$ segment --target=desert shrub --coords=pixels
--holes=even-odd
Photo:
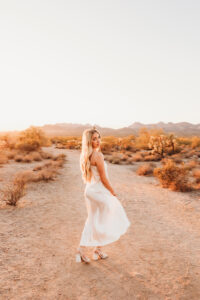
[[[6,164],[8,162],[8,158],[6,154],[1,151],[0,154],[0,164]]]
[[[51,138],[51,142],[56,145],[54,146],[59,149],[80,149],[81,147],[81,137],[67,136],[59,136]]]
[[[153,167],[155,166],[150,163],[147,163],[139,167],[136,171],[137,174],[141,176],[144,175],[152,175],[153,173],[154,168]]]
[[[24,156],[22,161],[26,163],[28,163],[32,162],[32,156],[28,155],[26,155]]]
[[[35,177],[35,173],[31,170],[26,170],[24,171],[19,172],[15,175],[14,180],[15,182],[20,181],[22,181],[26,183],[31,182],[33,182]]]
[[[18,201],[25,193],[25,182],[22,180],[18,180],[20,179],[16,180],[12,183],[7,184],[6,186],[2,191],[3,196],[2,200],[6,202],[6,204],[16,206],[16,205]]]
[[[41,151],[39,152],[43,160],[44,159],[52,159],[53,157],[54,156],[50,153]]]
[[[131,160],[134,162],[143,161],[144,159],[142,154],[141,153],[137,153],[133,155]]]
[[[190,146],[192,142],[190,138],[184,137],[177,137],[177,141],[178,145]]]
[[[66,154],[62,153],[60,154],[56,155],[58,156],[53,157],[54,162],[55,161],[64,160],[66,159]]]
[[[191,190],[188,177],[188,170],[182,166],[178,166],[170,159],[163,161],[164,163],[162,167],[156,168],[154,170],[154,176],[158,178],[163,188],[170,188],[171,190],[178,191],[186,192]]]
[[[22,162],[23,160],[23,155],[17,154],[19,155],[16,155],[14,159],[15,159],[16,162]]]
[[[3,149],[8,149],[13,150],[15,147],[17,137],[14,135],[7,134],[0,137],[0,148]]]
[[[15,150],[6,150],[5,153],[8,159],[14,159],[16,154]]]
[[[191,170],[197,167],[198,165],[198,161],[192,160],[184,164],[184,168],[187,170]]]
[[[107,156],[106,160],[107,159],[110,163],[116,164],[120,164],[120,162],[123,156],[123,153],[121,156],[120,153],[115,152],[111,155],[113,156]]]
[[[190,151],[186,152],[184,156],[186,157],[184,158],[190,158],[194,156],[195,154],[196,156],[196,151],[194,150],[188,150]]]
[[[144,157],[144,161],[157,161],[161,160],[162,157],[160,155],[156,155],[155,153],[155,155],[151,154],[152,155],[147,155]]]
[[[176,164],[181,164],[182,162],[182,160],[180,158],[176,157],[174,157],[173,160]]]
[[[195,179],[196,179],[196,183],[200,183],[200,169],[194,169],[192,174]]]
[[[147,128],[143,127],[144,128],[140,128],[138,137],[136,137],[135,142],[135,146],[137,149],[141,149],[148,150],[149,148],[149,144],[150,138],[151,136],[155,136],[155,137],[161,134],[164,134],[163,129],[152,129],[148,130]]]
[[[194,136],[193,138],[192,136],[191,142],[191,146],[193,149],[199,147],[200,145],[200,137]]]
[[[122,138],[118,138],[118,144],[120,148],[120,150],[133,151],[135,151],[135,143],[136,137],[134,135],[130,135]]]
[[[42,159],[42,158],[39,152],[31,152],[28,157],[29,157],[31,161],[41,161]]]
[[[33,151],[38,150],[43,146],[49,146],[50,144],[49,139],[46,137],[44,133],[39,127],[31,126],[31,127],[21,132],[19,136],[16,144],[16,148],[19,149],[23,151]]]
[[[149,131],[145,128],[141,128],[139,131],[139,134],[137,138],[136,139],[135,144],[138,149],[148,149],[148,145],[150,137],[150,135]]]

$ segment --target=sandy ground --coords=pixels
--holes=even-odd
[[[109,256],[106,260],[93,261],[89,264],[75,263],[75,253],[87,215],[83,192],[85,186],[81,179],[79,165],[79,150],[47,149],[50,153],[67,153],[67,160],[56,180],[48,183],[44,182],[29,184],[26,195],[19,201],[18,207],[0,208],[0,299],[19,300],[86,300],[90,299],[101,300],[113,299],[118,300],[124,299],[153,300],[200,300],[200,198],[198,194],[192,193],[180,193],[161,188],[155,178],[136,175],[131,165],[113,165],[108,162],[108,170],[110,179],[119,199],[124,207],[131,224],[126,234],[117,241],[104,247]],[[23,164],[11,162],[0,169],[0,177],[3,183],[7,175],[11,178],[20,167],[26,169],[41,163]],[[92,248],[88,248],[86,253],[91,257]]]

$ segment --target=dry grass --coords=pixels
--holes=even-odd
[[[38,166],[34,167],[33,170],[27,170],[16,174],[16,179],[22,180],[27,183],[30,182],[47,181],[54,180],[57,174],[59,173],[58,170],[60,168],[63,166],[66,160],[66,155],[64,154],[60,154],[56,156],[55,155],[54,160],[53,160]]]
[[[17,206],[16,205],[18,200],[24,195],[25,191],[26,184],[32,182],[44,181],[47,182],[51,180],[54,180],[57,174],[59,174],[59,168],[61,168],[64,164],[66,160],[66,155],[64,154],[60,154],[56,156],[55,155],[54,160],[53,160],[44,164],[40,166],[35,167],[33,170],[27,170],[20,172],[16,173],[13,182],[8,184],[2,191],[3,198],[1,199],[7,203],[5,204]]]
[[[145,164],[140,166],[136,171],[137,174],[141,176],[148,175],[152,175],[153,173],[153,172],[155,165],[152,163],[145,163]]]
[[[14,160],[17,162],[32,163],[30,162],[37,161],[42,161],[44,159],[54,159],[53,155],[49,153],[41,151],[40,152],[34,151],[29,153],[27,152],[19,152],[13,156]]]
[[[6,202],[6,204],[16,206],[16,205],[18,201],[25,193],[25,182],[22,180],[18,179],[11,183],[7,184],[6,186],[2,191],[3,196],[2,200]]]
[[[188,170],[183,166],[177,166],[173,160],[169,159],[165,160],[163,166],[159,168],[155,168],[154,170],[154,174],[159,180],[163,188],[168,188],[174,191],[179,191],[184,192],[193,190],[189,182],[188,174]]]

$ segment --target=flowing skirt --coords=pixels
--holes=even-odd
[[[80,243],[81,246],[103,246],[107,244],[111,243],[119,239],[121,235],[125,233],[130,225],[131,224],[128,218],[122,205],[117,197],[112,195],[109,190],[105,187],[101,181],[91,184],[87,184],[85,190],[84,194],[88,215],[82,233]]]

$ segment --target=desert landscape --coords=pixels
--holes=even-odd
[[[106,260],[93,261],[89,264],[75,263],[75,253],[87,215],[84,197],[84,185],[80,175],[79,158],[81,146],[81,137],[47,137],[40,128],[31,127],[16,136],[5,135],[1,137],[0,174],[1,197],[0,202],[0,234],[1,238],[0,275],[0,299],[19,300],[76,300],[101,299],[174,300],[200,300],[200,184],[200,140],[198,136],[187,138],[173,136],[160,131],[150,131],[143,128],[137,136],[130,136],[118,139],[112,136],[102,138],[101,150],[108,165],[109,177],[118,197],[125,209],[131,225],[126,234],[117,241],[104,247],[109,256]],[[92,248],[86,250],[87,255],[91,255]]]

